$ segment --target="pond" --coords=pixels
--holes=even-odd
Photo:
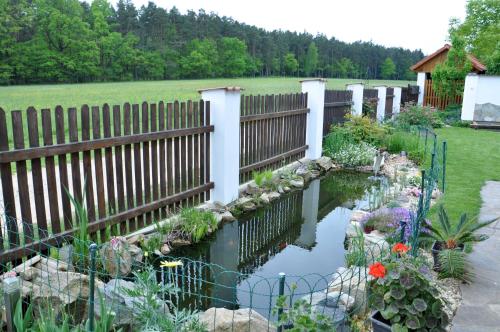
[[[367,209],[373,196],[372,192],[381,186],[381,182],[366,174],[338,171],[311,182],[305,190],[290,193],[262,208],[233,222],[224,224],[221,228],[198,244],[178,249],[172,254],[177,257],[187,258],[181,271],[175,275],[171,271],[164,277],[170,280],[175,279],[182,289],[181,296],[174,300],[182,307],[188,307],[204,310],[213,306],[234,309],[242,307],[251,307],[267,317],[272,316],[271,309],[278,291],[278,273],[285,273],[287,284],[286,294],[290,294],[292,284],[297,286],[294,292],[296,298],[315,291],[324,290],[337,268],[344,265],[346,228],[353,209]]]

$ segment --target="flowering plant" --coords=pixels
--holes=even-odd
[[[443,302],[435,296],[438,292],[430,282],[429,268],[418,259],[406,254],[410,247],[398,242],[392,247],[392,252],[397,254],[392,255],[387,261],[375,263],[369,267],[369,274],[374,277],[369,283],[369,304],[371,308],[379,311],[382,317],[391,327],[392,331],[424,330],[429,331],[444,331],[448,323],[448,317],[443,311]]]

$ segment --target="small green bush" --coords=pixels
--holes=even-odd
[[[217,221],[214,214],[209,211],[204,211],[193,208],[183,208],[180,213],[181,223],[180,221],[181,232],[189,236],[194,243],[198,242],[206,235],[213,230],[217,229]]]
[[[349,115],[348,120],[341,126],[346,133],[348,135],[356,142],[364,141],[373,145],[379,145],[383,140],[385,136],[389,131],[389,128],[379,123],[368,117],[363,117],[359,116]]]
[[[259,172],[255,172],[255,171],[252,173],[253,177],[253,179],[258,187],[268,186],[272,184],[273,174],[274,173],[270,170],[264,170],[266,171]]]
[[[424,107],[416,105],[412,103],[408,103],[402,108],[400,113],[396,116],[395,122],[396,126],[404,128],[408,128],[412,126],[417,126],[437,128],[442,127],[443,124],[436,111],[430,107]]]
[[[424,156],[424,152],[419,142],[419,137],[413,133],[407,132],[400,130],[395,130],[393,133],[386,135],[383,144],[389,153],[399,153],[403,151],[407,152],[408,157],[412,160],[418,164],[422,163]]]

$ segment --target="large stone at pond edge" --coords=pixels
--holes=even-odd
[[[366,303],[366,283],[373,279],[368,273],[368,268],[362,267],[352,267],[348,268],[344,267],[339,267],[333,277],[333,278],[328,287],[327,293],[339,292],[343,294],[347,294],[355,300],[353,306],[356,308],[362,308]]]
[[[300,178],[301,179],[294,179],[289,181],[290,186],[297,188],[302,188],[304,185],[304,179]]]
[[[334,166],[332,161],[331,158],[324,156],[316,160],[317,165],[322,169],[326,171],[330,170]]]
[[[339,296],[332,296],[323,292],[316,292],[309,295],[305,295],[302,299],[306,301],[311,304],[311,309],[316,312],[323,314],[332,319],[333,322],[336,326],[343,322],[346,318],[346,307],[341,302]],[[354,299],[350,300],[354,302]]]
[[[312,178],[312,176],[311,172],[306,165],[302,165],[296,169],[295,174],[301,177],[307,182]]]
[[[231,310],[223,308],[210,308],[206,311],[199,314],[200,322],[206,324],[207,328],[209,332],[252,332],[257,331],[261,332],[269,331],[273,332],[277,330],[268,320],[254,310],[248,309]]]
[[[270,201],[272,201],[278,199],[281,195],[277,192],[271,192],[268,194],[267,195]]]
[[[35,315],[47,308],[50,303],[50,308],[58,312],[65,312],[71,315],[75,320],[75,322],[83,322],[87,317],[88,303],[88,299],[90,292],[89,282],[90,280],[88,275],[74,272],[52,270],[47,272],[36,268],[31,268],[34,270],[32,274],[33,280],[23,282],[23,288],[29,289],[28,295],[30,295]],[[95,298],[98,299],[98,289],[103,289],[104,285],[100,280],[96,279],[95,285]]]
[[[351,217],[351,222],[360,222],[366,215],[370,214],[369,212],[361,210],[356,210],[352,212]]]
[[[123,237],[114,237],[108,242],[104,244],[100,250],[100,254],[102,258],[104,269],[113,277],[125,276],[131,273],[133,264],[142,262],[143,255],[142,250],[135,245],[131,244]]]

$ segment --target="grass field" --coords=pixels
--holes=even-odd
[[[500,180],[500,132],[481,130],[475,130],[467,128],[444,128],[436,130],[441,140],[446,140],[448,143],[446,190],[444,197],[442,201],[450,216],[454,222],[458,222],[458,218],[461,213],[466,212],[473,217],[478,214],[481,204],[480,191],[486,180]],[[434,207],[431,214],[434,220],[436,216],[436,207]]]
[[[18,109],[24,110],[29,106],[33,106],[38,109],[43,108],[53,108],[58,105],[65,107],[79,107],[84,104],[93,105],[101,105],[105,103],[112,105],[128,102],[132,103],[164,101],[195,99],[199,98],[198,90],[203,88],[229,86],[239,86],[245,89],[244,94],[268,94],[292,92],[300,91],[299,78],[281,77],[277,78],[248,78],[226,79],[186,80],[104,83],[72,84],[40,85],[18,86],[0,87],[0,107],[7,111]],[[331,89],[344,89],[346,84],[363,81],[351,79],[329,79],[327,85]],[[363,82],[371,86],[377,85],[406,86],[410,81],[389,81],[372,80]]]

